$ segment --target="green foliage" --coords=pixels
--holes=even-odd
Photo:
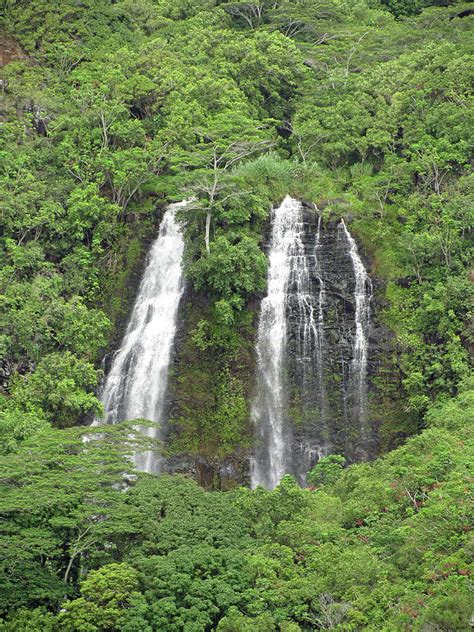
[[[474,413],[474,379],[472,375],[468,375],[461,383],[457,397],[443,402],[431,408],[426,415],[426,419],[427,425],[435,427],[441,427],[451,431],[456,431],[469,423],[469,420]]]
[[[220,235],[211,245],[211,251],[209,256],[200,260],[193,268],[192,272],[197,289],[201,289],[206,285],[218,296],[229,299],[236,295],[245,299],[250,295],[263,289],[266,276],[266,260],[256,241],[245,235],[234,244],[225,237]]]
[[[69,352],[50,354],[44,357],[31,375],[24,377],[18,377],[12,386],[12,398],[15,403],[30,405],[43,412],[48,419],[60,427],[66,427],[71,425],[77,420],[78,416],[93,413],[99,414],[102,410],[99,402],[93,392],[98,382],[98,373],[91,364],[81,360]]]
[[[126,611],[137,606],[137,599],[141,595],[137,592],[138,584],[138,574],[134,568],[124,563],[119,564],[115,563],[90,572],[81,585],[81,597],[63,604],[58,620],[59,625],[63,630],[71,632],[87,632],[104,631],[112,629],[122,629],[128,618]],[[141,620],[143,630],[150,630],[145,621]],[[135,617],[133,624],[139,623]]]
[[[231,375],[229,369],[223,369],[221,373],[216,375],[200,384],[202,391],[192,392],[187,384],[182,379],[182,384],[188,393],[189,400],[182,400],[181,410],[182,414],[175,422],[179,428],[178,435],[173,442],[173,449],[206,457],[210,462],[232,455],[237,448],[245,445],[249,412],[248,405],[242,381],[239,377]],[[196,410],[196,400],[200,405]]]
[[[6,454],[16,451],[22,441],[48,427],[48,423],[42,411],[34,409],[29,402],[25,406],[13,399],[8,399],[1,396],[0,403],[0,454]]]
[[[2,516],[1,545],[3,553],[0,572],[1,596],[0,609],[2,613],[21,607],[34,607],[41,603],[55,608],[70,590],[71,579],[78,577],[86,556],[90,559],[110,560],[113,553],[108,547],[109,538],[114,532],[117,538],[115,548],[121,539],[130,537],[134,530],[134,514],[123,507],[124,474],[129,466],[124,457],[142,444],[133,437],[132,428],[115,426],[97,430],[86,428],[59,430],[48,429],[24,441],[16,453],[2,457],[0,462],[1,512]]]
[[[21,609],[17,610],[12,618],[7,621],[0,620],[0,629],[3,632],[55,632],[57,629],[57,620],[55,615],[43,608],[36,608],[34,609]]]
[[[248,617],[241,613],[238,609],[233,606],[229,610],[227,614],[219,623],[217,628],[218,632],[273,632],[275,627],[271,619],[271,615],[265,614],[254,618]]]
[[[33,1],[7,2],[6,28],[10,31],[15,32],[21,43],[28,52],[36,51],[57,63],[66,64],[71,61],[69,56],[73,50],[78,56],[86,50],[98,46],[104,37],[109,40],[129,35],[121,23],[125,16],[120,9],[106,0],[101,0],[97,2],[87,1],[83,7],[79,7],[71,0],[63,3],[59,6],[52,6],[40,0]],[[71,47],[71,39],[74,43]]]
[[[177,476],[124,477],[123,453],[136,448],[128,427],[101,428],[94,439],[83,442],[92,429],[51,431],[19,448],[19,454],[3,458],[2,485],[2,608],[12,616],[1,625],[0,630],[24,629],[26,607],[32,607],[32,626],[39,629],[102,630],[110,629],[139,630],[190,628],[292,630],[338,625],[343,629],[398,629],[405,625],[450,625],[455,630],[462,630],[469,619],[469,468],[465,454],[472,454],[469,410],[463,424],[459,423],[453,435],[443,428],[431,428],[375,463],[350,466],[343,470],[332,460],[339,470],[336,483],[325,482],[324,491],[300,488],[291,477],[285,477],[275,491],[240,489],[230,492],[207,492],[188,479]],[[58,616],[34,608],[62,603],[62,610]],[[462,393],[456,403],[464,409]],[[19,548],[19,539],[28,546]]]
[[[440,2],[440,0],[380,0],[383,5],[387,7],[389,11],[397,17],[416,15],[421,12],[423,8],[431,6],[444,6],[452,4],[457,4],[453,0],[445,2]]]
[[[346,462],[345,458],[339,455],[330,455],[326,457],[322,457],[308,474],[307,480],[310,485],[331,485],[335,483],[339,477]]]

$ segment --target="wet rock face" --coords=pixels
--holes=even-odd
[[[301,322],[294,297],[289,297],[287,318],[288,334],[286,370],[288,409],[288,422],[292,428],[292,446],[293,472],[303,484],[306,473],[322,455],[333,453],[343,454],[350,462],[373,458],[377,451],[376,389],[374,381],[381,362],[381,354],[385,353],[390,345],[390,334],[377,323],[378,295],[379,282],[374,281],[375,292],[370,299],[370,322],[366,334],[368,344],[367,371],[364,379],[367,398],[366,410],[362,413],[358,381],[354,371],[356,316],[355,274],[346,239],[338,221],[329,220],[319,223],[319,248],[317,254],[319,266],[310,266],[310,292],[313,297],[313,310],[317,308],[317,299],[323,286],[323,322],[319,356],[314,348],[301,355]],[[318,214],[307,206],[304,210],[304,233],[305,251],[311,260],[318,229]],[[359,252],[370,275],[370,268],[363,252]],[[290,287],[289,294],[297,289]]]
[[[12,368],[6,360],[0,359],[0,392],[5,392],[6,394],[8,388],[8,384],[12,374]]]
[[[229,490],[234,488],[238,485],[249,486],[248,455],[243,451],[221,461],[218,459],[211,459],[200,456],[187,454],[168,458],[164,467],[163,471],[170,474],[179,474],[193,477],[197,481],[199,485],[207,489]]]

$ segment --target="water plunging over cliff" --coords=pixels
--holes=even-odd
[[[176,210],[187,202],[170,205],[166,211],[161,224],[158,237],[152,245],[127,329],[119,349],[114,356],[111,368],[106,379],[101,398],[104,406],[105,413],[104,422],[113,424],[123,420],[146,419],[159,424],[163,422],[169,368],[176,329],[178,308],[184,290],[182,264],[184,240],[175,216]],[[136,468],[149,472],[159,471],[160,460],[152,451],[134,456]],[[143,428],[143,432],[154,438],[162,437],[162,428],[157,425]]]
[[[287,197],[279,208],[274,210],[269,259],[267,296],[262,301],[257,340],[257,391],[251,412],[257,435],[255,452],[251,462],[252,486],[275,487],[285,473],[293,474],[304,484],[306,473],[320,456],[336,450],[356,459],[365,454],[358,439],[353,439],[355,431],[364,443],[366,411],[369,315],[371,284],[353,239],[342,221],[338,227],[333,222],[323,227],[321,217],[300,202]]]
[[[358,409],[361,431],[365,432],[365,422],[367,403],[367,367],[368,345],[368,333],[370,326],[370,303],[372,295],[372,284],[359,255],[356,243],[350,234],[342,218],[340,225],[348,245],[348,249],[354,271],[355,281],[354,295],[355,299],[355,313],[354,317],[356,329],[353,346],[353,356],[351,370],[351,379],[353,386],[355,404]]]
[[[262,301],[257,341],[258,393],[252,414],[260,435],[260,443],[257,447],[257,454],[252,463],[252,486],[261,485],[272,488],[277,484],[289,467],[289,427],[284,424],[284,408],[285,400],[283,371],[287,329],[286,311],[287,305],[287,290],[292,270],[292,256],[301,256],[302,246],[300,238],[301,226],[301,204],[287,197],[279,208],[274,211],[272,241],[269,255],[268,294]]]

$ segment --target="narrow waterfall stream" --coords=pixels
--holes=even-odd
[[[104,422],[113,424],[125,420],[144,419],[156,422],[154,426],[144,427],[143,432],[152,438],[161,438],[163,429],[158,424],[163,423],[169,367],[177,323],[178,308],[184,289],[182,263],[184,248],[184,239],[175,215],[178,208],[184,206],[186,202],[169,205],[164,215],[158,235],[149,252],[148,261],[126,331],[120,347],[114,356],[111,368],[107,376],[101,397],[105,412]],[[157,472],[160,468],[160,459],[152,451],[135,455],[136,468],[149,472]]]
[[[273,212],[272,232],[270,245],[267,296],[262,300],[256,348],[257,358],[257,389],[252,409],[252,418],[256,431],[256,445],[251,462],[251,487],[259,485],[272,489],[277,485],[284,474],[293,474],[304,484],[306,473],[319,458],[337,446],[337,450],[351,449],[352,430],[363,436],[366,430],[368,339],[370,320],[371,283],[353,239],[343,221],[331,229],[323,227],[321,218],[298,201],[288,197]]]
[[[318,220],[316,239],[314,250],[314,264],[316,277],[319,285],[318,314],[316,357],[316,362],[318,369],[318,389],[320,408],[320,416],[323,422],[326,422],[327,406],[325,388],[323,377],[323,367],[325,343],[325,338],[324,325],[325,327],[324,311],[326,294],[324,280],[323,282],[322,259],[321,226],[322,217],[320,213]]]
[[[356,329],[353,347],[353,355],[351,375],[354,391],[355,405],[358,409],[361,431],[366,432],[365,421],[367,405],[367,370],[368,348],[368,333],[370,326],[370,303],[372,296],[372,283],[367,273],[363,263],[358,253],[358,249],[355,241],[348,230],[343,219],[341,219],[340,227],[343,232],[348,245],[348,250],[352,263],[355,279],[354,295],[355,299],[355,325]]]
[[[260,435],[256,455],[251,464],[252,486],[260,485],[271,488],[275,487],[287,470],[290,444],[288,436],[289,428],[284,426],[284,407],[285,401],[283,371],[287,329],[286,313],[287,303],[287,290],[292,271],[292,256],[302,256],[301,234],[301,204],[287,196],[279,208],[274,211],[271,249],[269,253],[268,294],[262,301],[257,343],[257,368],[258,394],[251,413]]]

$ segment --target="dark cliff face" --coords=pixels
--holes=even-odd
[[[384,284],[372,276],[370,262],[359,245],[359,254],[371,279],[370,300],[370,322],[366,332],[368,347],[365,385],[367,401],[365,411],[361,410],[359,387],[353,368],[356,322],[355,274],[347,243],[338,220],[331,219],[320,222],[319,270],[313,266],[311,274],[311,292],[316,299],[321,291],[321,279],[324,287],[323,326],[319,364],[316,350],[312,349],[309,358],[307,352],[301,357],[301,326],[294,300],[289,299],[288,314],[287,381],[288,387],[288,421],[292,428],[293,472],[304,483],[306,473],[322,455],[332,453],[342,454],[351,462],[373,459],[377,455],[379,447],[379,428],[382,422],[380,379],[396,381],[396,376],[387,377],[386,362],[394,356],[395,348],[392,333],[380,323],[379,314],[383,306]],[[313,251],[318,225],[318,214],[313,210],[306,207],[304,216],[305,224],[305,249],[310,258]],[[317,308],[315,299],[313,309]]]
[[[301,357],[301,324],[298,318],[298,311],[290,297],[288,312],[288,339],[287,362],[289,397],[288,419],[293,427],[293,464],[294,472],[302,482],[309,468],[324,454],[333,453],[344,454],[350,461],[366,458],[369,451],[366,423],[362,421],[351,374],[351,365],[354,354],[355,324],[355,275],[346,242],[335,221],[327,221],[320,224],[320,245],[317,253],[318,267],[310,266],[311,280],[311,293],[315,297],[313,309],[317,309],[317,302],[322,291],[322,320],[319,343],[320,351],[312,349]],[[316,213],[306,209],[305,214],[305,248],[309,261],[313,260],[315,238],[318,228],[318,219]]]
[[[307,472],[322,455],[330,453],[342,454],[351,462],[375,458],[379,448],[379,428],[383,421],[383,405],[380,386],[381,374],[385,388],[387,379],[396,382],[396,376],[388,375],[387,362],[396,356],[392,333],[379,322],[379,313],[383,306],[384,284],[372,275],[370,261],[359,244],[359,254],[372,281],[373,292],[370,304],[370,326],[367,332],[369,346],[367,362],[367,410],[362,420],[351,369],[354,352],[356,299],[354,294],[355,286],[355,275],[347,244],[339,226],[339,219],[323,219],[320,224],[319,270],[312,263],[308,292],[311,296],[312,308],[317,312],[321,277],[324,284],[324,334],[320,356],[314,347],[301,352],[301,320],[297,301],[290,295],[297,289],[290,284],[287,314],[287,343],[284,381],[286,390],[288,439],[292,444],[293,473],[303,484]],[[205,487],[227,488],[237,484],[248,484],[250,450],[245,444],[249,430],[248,424],[242,431],[243,445],[232,455],[222,459],[208,454],[174,454],[168,461],[168,471],[190,473]],[[190,333],[196,324],[198,314],[207,308],[208,298],[195,293],[189,285],[181,309],[181,316],[175,342],[177,350],[170,377],[169,410],[172,418],[177,419],[181,412],[178,402],[183,400],[181,373],[191,358],[184,351]],[[305,251],[310,258],[314,251],[319,216],[316,210],[308,205],[304,210],[304,235]],[[190,360],[201,370],[199,356]],[[254,395],[251,388],[247,394],[250,403]],[[250,361],[248,371],[256,369]],[[258,306],[254,306],[256,313],[258,319]]]

